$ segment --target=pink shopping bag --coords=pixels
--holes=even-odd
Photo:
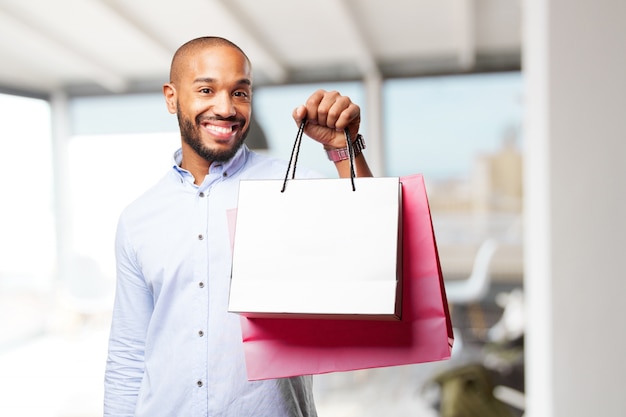
[[[315,374],[437,361],[450,358],[453,341],[452,329],[435,238],[423,177],[419,174],[401,178],[402,188],[403,257],[402,266],[402,319],[397,321],[263,318],[241,318],[242,332],[248,379],[255,380]]]

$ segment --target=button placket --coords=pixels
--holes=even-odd
[[[201,199],[203,199],[207,196],[208,192],[208,190],[204,190],[206,191],[201,191],[198,193],[198,197]],[[203,232],[199,232],[201,233],[198,233],[197,238],[200,242],[201,241],[205,239],[205,236]]]
[[[197,315],[193,323],[191,323],[190,334],[195,340],[198,356],[195,361],[195,366],[196,384],[197,388],[203,388],[207,386],[208,356],[208,331],[207,327],[208,307],[208,274],[205,266],[207,263],[209,237],[208,232],[208,198],[210,191],[206,184],[196,192],[195,202],[197,211],[194,217],[194,222],[196,226],[195,242],[192,256],[196,259],[196,267],[194,270],[195,282],[199,291],[195,299],[197,303]],[[201,390],[198,395],[203,395]]]

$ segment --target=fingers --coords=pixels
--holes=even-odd
[[[360,108],[349,99],[351,98],[341,95],[335,91],[318,90],[309,97],[305,104],[300,106],[294,110],[293,116],[297,123],[300,123],[305,116],[309,123],[337,130],[342,130],[349,126],[360,117]]]
[[[349,126],[360,114],[360,110],[358,106],[351,101],[349,97],[343,96],[336,91],[332,91],[318,90],[310,96],[305,105],[307,120],[311,123],[337,130],[342,130]]]
[[[326,147],[333,148],[340,148],[345,147],[345,136],[343,131],[347,128],[353,138],[358,133],[360,122],[360,107],[352,102],[349,97],[343,96],[335,91],[318,90],[309,97],[305,104],[298,107],[293,111],[293,118],[299,126],[305,117],[307,121],[305,129],[305,133],[313,139],[321,143]]]

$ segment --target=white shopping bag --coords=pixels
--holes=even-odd
[[[241,180],[234,239],[229,311],[243,314],[249,317],[265,317],[269,316],[383,319],[399,319],[401,308],[401,186],[398,177],[382,178],[312,179],[284,180]]]

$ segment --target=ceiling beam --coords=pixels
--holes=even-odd
[[[53,32],[45,29],[43,27],[34,16],[27,11],[8,2],[1,2],[0,9],[7,15],[23,26],[25,31],[31,32],[33,36],[42,39],[42,42],[49,43],[53,47],[61,51],[86,68],[90,77],[93,82],[114,93],[120,93],[125,91],[127,87],[127,83],[125,79],[102,63],[97,60],[89,51],[82,50],[78,47],[70,43],[67,39],[63,39]]]
[[[246,17],[246,13],[240,9],[234,1],[222,0],[213,0],[214,5],[218,5],[223,9],[223,13],[227,14],[233,21],[237,22],[238,27],[234,30],[244,34],[249,41],[254,44],[254,48],[262,52],[265,56],[266,60],[264,70],[265,75],[273,82],[278,84],[283,83],[287,80],[289,74],[285,66],[279,58],[279,54],[269,48],[270,42],[266,40],[254,21]]]
[[[458,45],[458,58],[461,69],[466,70],[472,69],[476,62],[476,7],[475,0],[461,0],[458,2],[459,6],[461,27],[458,33],[459,34]]]
[[[160,32],[150,29],[139,19],[129,13],[127,9],[120,5],[120,2],[113,0],[92,0],[100,3],[105,7],[109,9],[111,13],[115,15],[128,26],[140,33],[147,39],[156,46],[169,58],[171,55],[171,51],[176,50],[179,46],[166,37],[162,36]]]
[[[344,27],[348,28],[350,36],[349,42],[357,53],[357,66],[363,74],[364,78],[374,77],[375,78],[381,78],[381,73],[377,61],[370,47],[362,29],[359,25],[355,17],[355,13],[350,8],[345,0],[339,0],[330,2],[335,7],[335,12],[344,23]]]

